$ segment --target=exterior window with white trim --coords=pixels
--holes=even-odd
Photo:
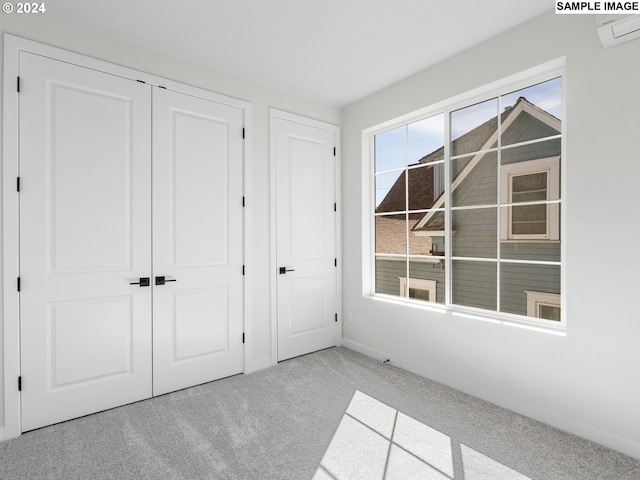
[[[520,80],[509,87],[487,91],[485,98],[475,93],[470,101],[456,100],[403,122],[371,132],[374,195],[372,221],[374,236],[372,290],[375,295],[400,297],[438,304],[473,313],[492,313],[508,320],[564,323],[560,309],[562,266],[561,251],[561,177],[563,132],[562,117],[562,78],[560,70],[537,75],[533,81]],[[538,302],[532,311],[526,291],[555,296],[553,302]]]
[[[560,295],[540,292],[525,291],[527,298],[527,315],[531,317],[557,321],[560,321],[561,315]]]
[[[399,277],[400,283],[400,296],[410,298],[416,299],[428,302],[436,302],[436,286],[437,282],[433,280],[429,280],[413,278],[410,278],[408,283],[406,277]]]
[[[501,219],[501,240],[540,240],[559,241],[559,203],[548,203],[559,200],[560,170],[560,157],[555,157],[540,159],[505,165],[501,167],[501,196],[502,204],[508,204],[505,214]]]

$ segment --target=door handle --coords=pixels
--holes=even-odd
[[[150,286],[150,278],[148,277],[140,277],[138,282],[130,282],[130,285],[138,285],[141,287],[146,287]]]
[[[279,267],[279,274],[286,274],[288,272],[292,272],[296,270],[294,269],[288,269],[285,267]]]
[[[155,281],[155,285],[165,285],[165,283],[170,282],[175,282],[178,280],[174,279],[166,279],[165,276],[156,276]]]

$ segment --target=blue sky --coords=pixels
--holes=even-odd
[[[443,146],[444,142],[444,115],[440,114],[379,134],[375,136],[375,173],[403,168],[416,163],[424,156]],[[522,96],[532,103],[561,119],[561,77],[501,96],[500,101],[496,98],[452,112],[451,117],[451,130],[453,140],[497,115],[499,102],[501,110],[516,103],[518,98]],[[376,175],[376,207],[380,203],[402,171]]]

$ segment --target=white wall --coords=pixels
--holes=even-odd
[[[252,237],[249,241],[253,263],[246,266],[252,273],[251,302],[252,309],[249,369],[271,365],[271,355],[270,281],[269,260],[270,256],[269,225],[269,106],[335,124],[340,124],[340,111],[335,108],[221,72],[172,56],[137,45],[44,15],[13,15],[0,14],[0,34],[9,33],[64,49],[241,99],[250,102],[252,114],[252,136],[251,167],[252,187],[246,197],[252,208]],[[4,422],[3,387],[2,335],[3,325],[0,321],[0,441]],[[0,50],[0,61],[4,51]]]
[[[588,15],[557,15],[546,14],[357,102],[343,109],[343,252],[348,252],[343,261],[343,305],[346,320],[350,312],[354,320],[343,323],[344,345],[391,360],[395,364],[558,427],[640,458],[640,316],[638,309],[640,250],[637,245],[640,233],[637,211],[640,169],[640,40],[604,50],[599,43],[593,16]],[[363,227],[362,214],[363,203],[361,131],[367,128],[565,55],[566,59],[566,137],[567,189],[562,195],[566,202],[566,292],[567,333],[565,337],[377,301],[363,295],[362,264]]]

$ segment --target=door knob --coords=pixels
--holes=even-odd
[[[288,269],[285,267],[279,267],[279,274],[286,274],[288,272],[292,272],[296,270],[294,269]]]
[[[140,277],[138,282],[130,282],[130,285],[138,285],[141,287],[146,287],[150,286],[150,278],[148,277]]]
[[[174,279],[166,279],[165,276],[156,276],[155,281],[155,285],[165,285],[165,283],[170,282],[175,282],[178,280]]]

